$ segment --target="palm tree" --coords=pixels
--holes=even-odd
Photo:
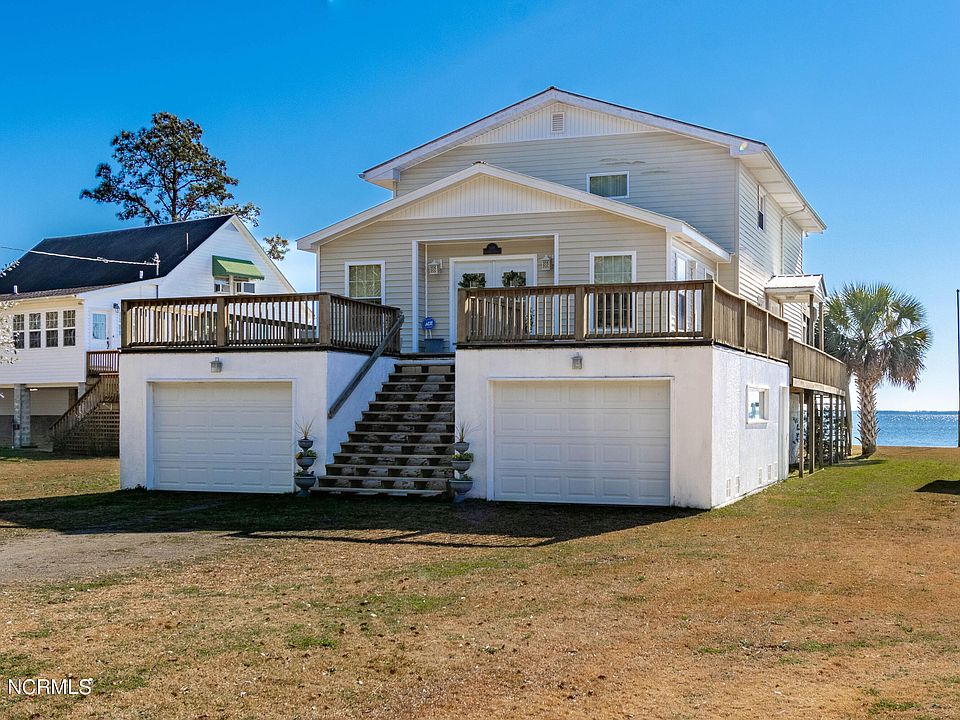
[[[924,358],[932,343],[932,333],[927,325],[925,308],[916,298],[900,292],[889,284],[847,284],[828,299],[825,320],[826,350],[844,362],[855,377],[860,403],[860,433],[863,456],[868,457],[875,452],[878,431],[876,393],[878,387],[884,382],[914,390],[924,365]]]

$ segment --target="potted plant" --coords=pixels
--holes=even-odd
[[[460,474],[459,477],[449,480],[450,489],[453,493],[453,503],[461,503],[465,498],[466,494],[472,489],[473,484],[473,480],[469,474]]]
[[[507,271],[502,274],[502,287],[506,288],[511,287],[522,287],[526,286],[526,273],[518,271]]]
[[[461,473],[468,470],[473,461],[473,454],[469,452],[465,452],[461,453],[459,452],[452,455],[451,464],[454,470]]]
[[[466,441],[465,436],[469,431],[469,427],[467,423],[461,420],[457,425],[455,442],[451,445],[455,453],[461,453],[466,452],[469,447],[469,442]]]
[[[317,457],[317,453],[311,449],[307,449],[296,454],[295,459],[300,468],[305,471],[309,469],[316,461]]]
[[[486,284],[486,277],[484,273],[464,273],[459,283],[459,287],[463,289],[478,288],[485,288]]]
[[[300,490],[297,494],[302,497],[309,495],[309,489],[313,486],[316,481],[316,477],[311,471],[300,470],[295,473],[294,478],[295,484]]]
[[[298,440],[297,443],[300,448],[305,451],[310,449],[314,443],[314,441],[310,436],[314,420],[302,421],[297,423],[297,429],[301,436]]]

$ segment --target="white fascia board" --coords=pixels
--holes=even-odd
[[[717,244],[681,220],[596,195],[564,185],[478,162],[460,171],[397,198],[392,199],[298,240],[298,248],[312,251],[315,246],[331,239],[344,232],[356,230],[406,205],[417,201],[481,174],[569,199],[607,212],[662,228],[670,233],[687,238],[720,262],[730,262],[730,255]]]

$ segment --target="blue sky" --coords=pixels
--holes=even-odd
[[[303,235],[385,199],[386,191],[357,179],[360,170],[551,85],[766,141],[829,225],[827,233],[808,240],[806,268],[826,274],[829,286],[856,279],[891,281],[926,302],[936,341],[918,392],[884,389],[880,399],[884,409],[955,409],[957,377],[954,289],[960,285],[956,231],[960,166],[956,129],[960,106],[960,53],[955,35],[960,23],[960,3],[844,3],[434,2],[334,2],[132,3],[101,0],[95,3],[17,3],[5,8],[0,36],[0,203],[5,245],[28,247],[43,237],[119,227],[113,209],[78,199],[81,188],[92,186],[95,164],[109,158],[109,140],[120,128],[138,129],[159,109],[193,118],[206,129],[205,141],[240,180],[236,197],[262,206],[261,234]],[[300,290],[313,289],[312,256],[293,251],[282,266]],[[0,262],[17,254],[0,250]]]

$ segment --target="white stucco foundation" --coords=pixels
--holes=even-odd
[[[705,509],[725,504],[786,476],[785,400],[790,371],[785,364],[718,347],[703,345],[699,346],[543,348],[458,350],[456,361],[456,398],[457,420],[468,424],[474,461],[470,472],[475,481],[470,496],[491,499],[493,478],[488,460],[492,444],[492,389],[495,383],[522,380],[634,380],[638,382],[668,381],[670,388],[670,505]],[[747,423],[747,386],[768,389],[767,421]],[[582,369],[573,369],[573,355],[582,355]]]
[[[327,419],[327,410],[367,358],[364,354],[336,352],[292,351],[265,352],[195,353],[120,353],[121,415],[120,448],[120,487],[153,487],[152,453],[153,388],[160,383],[212,383],[265,382],[290,384],[292,395],[292,415],[290,419],[290,467],[292,483],[297,422],[313,420],[312,434],[319,458],[317,465],[330,460],[396,362],[396,358],[380,357],[333,419]],[[222,372],[212,374],[210,364],[216,356],[223,362]],[[256,413],[256,407],[238,407],[237,412]]]

